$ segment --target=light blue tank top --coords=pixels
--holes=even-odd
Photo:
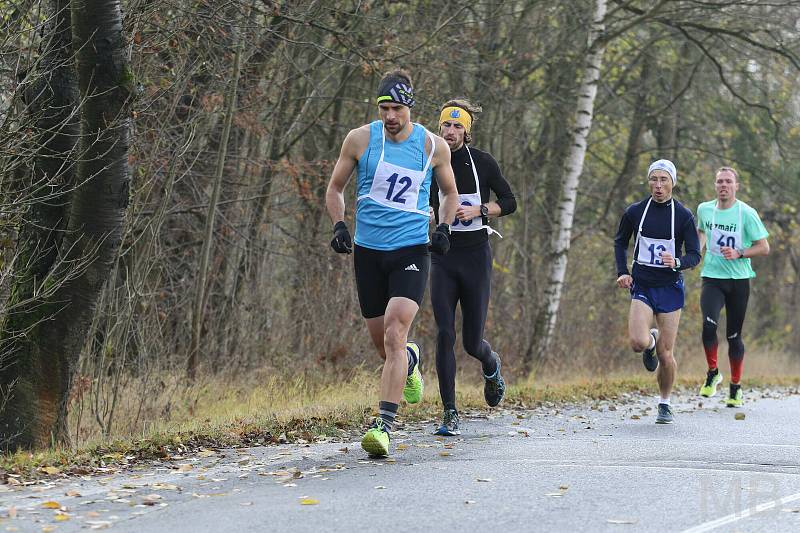
[[[357,245],[373,249],[387,251],[428,243],[429,217],[418,212],[402,211],[382,205],[369,197],[377,165],[381,155],[383,123],[378,119],[370,124],[370,138],[368,146],[358,159],[357,172],[357,198],[361,198],[358,202],[356,210],[356,225],[354,241]],[[428,157],[425,151],[425,144],[428,134],[426,128],[414,122],[412,134],[404,141],[397,144],[386,138],[384,146],[384,160],[388,163],[419,171],[425,169]],[[432,170],[428,166],[417,200],[417,210],[427,212],[428,208]]]

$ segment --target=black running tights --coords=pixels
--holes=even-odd
[[[437,329],[436,362],[441,398],[445,409],[455,409],[455,389],[456,361],[454,349],[455,339],[455,306],[460,302],[463,321],[462,330],[462,340],[465,351],[472,356],[481,361],[484,374],[491,375],[496,369],[496,362],[490,344],[483,339],[484,327],[487,315],[491,284],[492,255],[489,243],[485,242],[478,246],[461,249],[451,249],[447,255],[443,256],[432,254],[431,277],[431,298]]]

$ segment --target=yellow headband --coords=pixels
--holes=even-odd
[[[465,128],[466,133],[470,133],[471,131],[472,118],[468,112],[459,107],[452,106],[444,108],[441,113],[439,123],[440,127],[445,122],[453,122],[461,124]]]

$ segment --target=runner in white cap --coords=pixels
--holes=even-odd
[[[656,371],[660,392],[656,423],[667,424],[674,422],[669,397],[675,380],[677,367],[673,351],[684,301],[684,285],[681,271],[696,266],[700,260],[699,244],[693,214],[671,196],[677,180],[677,172],[672,161],[661,159],[651,164],[648,170],[648,180],[651,196],[627,207],[621,219],[615,239],[615,254],[619,287],[629,289],[632,295],[629,316],[629,336],[632,349],[643,354],[643,362],[648,371]],[[632,272],[628,271],[627,250],[631,238],[635,234]],[[651,328],[654,316],[657,327]]]

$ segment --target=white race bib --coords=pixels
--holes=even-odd
[[[432,149],[422,170],[409,169],[384,161],[385,149],[385,131],[382,126],[382,150],[375,171],[369,193],[358,198],[358,200],[368,197],[380,204],[393,209],[421,214],[427,217],[429,214],[428,210],[421,210],[417,208],[420,189],[424,182],[427,171],[430,166],[435,150],[435,141],[430,133],[426,132],[432,143]]]
[[[675,258],[675,243],[674,239],[669,240],[665,239],[648,238],[640,235],[638,242],[638,253],[636,261],[642,265],[661,268],[668,268],[663,263],[661,256],[663,252],[667,252]]]
[[[478,175],[475,164],[468,146],[464,145],[467,151],[475,181],[476,193],[468,194],[459,194],[459,204],[462,206],[478,206],[482,204],[480,192],[480,184]],[[487,225],[483,225],[483,216],[479,216],[467,221],[462,221],[456,218],[450,226],[451,232],[460,232],[475,231],[483,229],[487,230],[489,234],[496,233],[502,238],[502,236]],[[439,191],[439,200],[441,205],[443,198],[441,191]]]
[[[735,232],[716,227],[716,218],[717,208],[715,203],[711,224],[711,231],[707,240],[707,246],[710,253],[718,256],[722,256],[721,247],[725,246],[739,250],[743,248],[742,215],[742,209],[741,202],[739,202],[738,221]]]
[[[641,265],[658,268],[672,268],[663,264],[661,257],[664,252],[667,252],[676,258],[674,231],[675,227],[675,199],[672,200],[671,209],[671,238],[667,239],[649,238],[642,235],[643,224],[652,201],[652,196],[647,203],[638,227],[636,246],[638,251],[635,262]]]

